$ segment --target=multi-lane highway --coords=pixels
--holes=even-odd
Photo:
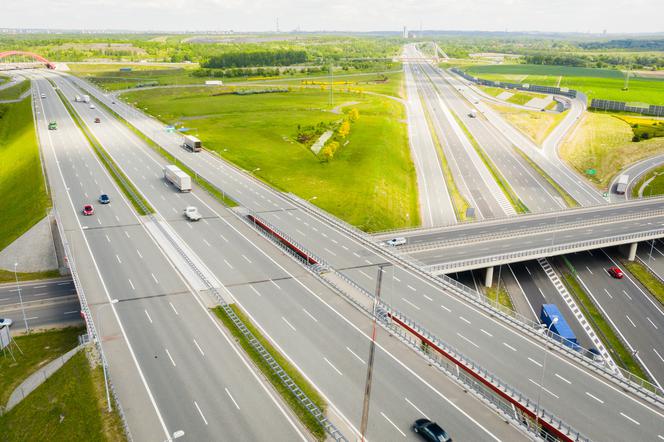
[[[111,376],[126,410],[133,435],[138,440],[163,440],[176,431],[182,430],[192,440],[212,440],[223,434],[232,439],[263,439],[306,440],[306,435],[263,380],[253,372],[248,362],[217,323],[154,241],[99,162],[48,82],[38,77],[34,85],[37,108],[37,124],[46,167],[57,210],[74,254],[70,259],[75,261],[84,291],[90,305],[110,363]],[[113,198],[110,205],[97,205],[95,216],[85,217],[81,214],[83,204],[93,202],[100,193],[109,193]],[[58,121],[58,131],[49,131],[46,127],[49,120]],[[261,416],[263,425],[252,425],[254,415]],[[38,98],[42,92],[47,95],[45,99]],[[252,409],[252,416],[242,411]]]
[[[542,393],[542,405],[550,411],[564,418],[567,422],[593,439],[601,440],[624,439],[655,439],[662,436],[660,426],[663,416],[656,406],[647,404],[611,385],[610,381],[554,352],[549,355],[543,390],[540,383],[545,347],[534,336],[526,337],[455,295],[452,290],[398,264],[385,280],[384,299],[421,323],[432,332],[508,382],[533,398]],[[248,208],[257,211],[273,224],[286,231],[307,248],[323,257],[329,264],[343,272],[370,291],[374,290],[377,265],[394,260],[358,236],[353,236],[331,219],[304,209],[294,201],[282,196],[208,153],[190,154],[180,149],[178,136],[163,131],[163,125],[121,103],[114,105],[101,92],[77,79],[71,79],[85,87],[169,151]]]
[[[366,362],[369,340],[369,321],[342,301],[333,293],[224,208],[199,191],[182,195],[162,179],[163,160],[157,156],[137,137],[109,114],[99,109],[91,110],[87,105],[74,103],[76,110],[108,152],[155,209],[166,227],[174,233],[219,284],[225,286],[228,291],[283,352],[329,400],[338,421],[355,431],[359,427]],[[413,436],[408,429],[419,413],[435,416],[443,413],[447,427],[463,439],[490,440],[522,437],[514,428],[504,426],[499,418],[472,397],[463,401],[463,408],[448,399],[449,391],[454,389],[453,384],[438,374],[417,368],[423,361],[403,362],[404,348],[397,347],[398,358],[392,350],[380,347],[374,373],[375,394],[370,413],[369,438],[381,440]],[[204,220],[195,224],[186,221],[181,212],[186,205],[198,205]],[[65,80],[55,79],[67,97],[81,93]],[[91,123],[99,115],[101,123]]]
[[[65,278],[57,278],[59,279],[25,282],[20,282],[19,287],[14,283],[0,285],[0,317],[5,317],[13,319],[12,332],[22,332],[25,328],[26,320],[31,330],[72,325],[82,325],[79,302],[71,279]]]

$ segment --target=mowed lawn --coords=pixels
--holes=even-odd
[[[559,113],[533,111],[507,106],[490,103],[489,104],[509,122],[524,133],[540,147],[546,138],[565,116],[567,111]]]
[[[401,104],[391,99],[363,94],[335,91],[332,107],[345,102],[355,101],[361,117],[352,126],[347,145],[341,147],[331,162],[323,162],[306,147],[294,141],[299,127],[340,120],[343,116],[330,112],[328,91],[294,87],[291,92],[248,95],[212,95],[223,88],[165,89],[132,92],[124,95],[131,102],[135,102],[167,123],[179,123],[191,128],[202,140],[205,146],[218,152],[226,159],[249,171],[259,168],[255,175],[281,190],[295,193],[305,199],[316,197],[312,202],[363,230],[371,231],[419,225],[419,216],[415,173],[409,150],[404,108]]]
[[[4,89],[0,90],[0,101],[11,100],[15,100],[19,98],[25,92],[30,88],[30,81],[24,80],[16,84],[8,87]]]
[[[0,104],[0,196],[0,213],[2,213],[2,221],[0,229],[0,251],[29,229],[46,215],[50,202],[45,187],[31,109],[31,101],[28,97],[21,102],[9,104]]]
[[[587,112],[579,125],[568,137],[563,143],[560,150],[561,157],[581,173],[587,176],[589,180],[602,188],[606,188],[614,176],[627,166],[645,158],[664,152],[664,138],[657,138],[636,142],[632,142],[633,132],[629,124],[618,117],[605,113]],[[591,176],[584,173],[589,169],[595,169],[596,174]]]
[[[466,69],[472,75],[489,80],[565,87],[583,92],[590,98],[594,98],[630,102],[636,102],[660,105],[664,105],[664,79],[639,77],[630,77],[628,90],[623,92],[624,82],[624,75],[622,71],[607,69],[599,69],[559,66],[517,64],[515,65],[497,65],[475,66]]]

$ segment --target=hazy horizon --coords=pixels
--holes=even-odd
[[[373,32],[400,31],[404,25],[410,30],[442,30],[488,32],[592,33],[601,34],[605,29],[608,34],[643,34],[664,32],[661,19],[664,15],[664,2],[656,0],[471,0],[464,2],[445,0],[362,0],[338,0],[334,2],[314,0],[148,0],[25,0],[3,5],[3,13],[0,17],[0,28],[59,30],[157,32],[269,32],[277,30],[277,19],[280,31],[287,32],[299,29],[308,32]]]

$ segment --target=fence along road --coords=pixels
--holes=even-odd
[[[449,287],[426,277],[375,247],[367,237],[340,222],[320,214],[269,188],[243,172],[205,152],[193,155],[181,150],[179,135],[165,133],[163,124],[120,102],[113,103],[100,91],[81,80],[68,77],[89,91],[194,170],[250,209],[260,213],[274,224],[371,292],[375,283],[358,272],[376,271],[378,263],[397,262],[392,280],[386,298],[394,307],[415,319],[436,336],[444,336],[451,346],[464,349],[468,356],[529,396],[536,397],[539,391],[540,365],[544,350],[542,342],[531,335],[525,336],[479,307],[462,298]],[[554,353],[548,357],[544,387],[553,394],[544,393],[541,401],[543,406],[592,439],[599,440],[621,439],[626,440],[657,439],[663,416],[658,406],[642,401],[636,396],[623,391],[604,374],[572,361],[564,356]],[[601,399],[601,404],[587,393]],[[471,340],[477,347],[469,343],[464,338]]]

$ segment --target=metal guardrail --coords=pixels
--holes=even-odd
[[[664,209],[658,209],[637,213],[603,218],[590,221],[576,221],[550,224],[550,225],[538,227],[529,227],[521,229],[510,230],[505,232],[499,232],[473,235],[469,235],[459,239],[441,240],[400,246],[396,249],[401,253],[416,253],[429,250],[452,247],[462,245],[519,237],[519,238],[546,233],[561,233],[565,231],[581,229],[585,227],[593,227],[605,224],[613,224],[636,219],[641,220],[655,217],[664,216]]]
[[[451,271],[468,266],[491,266],[500,264],[513,259],[525,260],[540,257],[545,257],[566,253],[575,248],[584,248],[594,246],[600,247],[631,242],[636,242],[656,238],[664,237],[664,229],[658,229],[642,232],[613,236],[611,240],[603,239],[597,239],[567,243],[553,246],[541,247],[514,252],[498,254],[485,257],[460,260],[448,263],[429,265],[424,267],[423,270],[434,274],[440,272]]]
[[[171,236],[155,215],[149,212],[143,202],[143,198],[134,192],[133,186],[129,186],[125,179],[124,174],[120,173],[114,161],[108,161],[109,166],[114,169],[120,180],[147,215],[146,215],[169,241],[176,251],[185,261],[212,294],[216,297],[225,313],[245,337],[254,349],[288,389],[335,441],[348,441],[341,432],[328,420],[320,409],[300,388],[289,375],[244,324],[228,304],[215,286],[207,277],[203,271],[191,260],[189,256]],[[103,148],[99,150],[106,158],[111,159]]]
[[[536,403],[520,392],[499,380],[499,378],[477,364],[452,347],[446,344],[398,311],[379,299],[379,322],[385,327],[401,336],[404,336],[404,329],[388,321],[391,316],[398,317],[401,321],[418,330],[431,341],[451,355],[456,365],[461,364],[483,378],[487,383],[491,383],[497,389],[503,391],[533,414],[538,413],[538,419],[561,431],[572,440],[587,441],[588,439],[583,436],[554,415],[536,406]],[[319,279],[349,300],[367,314],[371,314],[371,310],[333,282],[323,276],[321,269],[332,273],[364,295],[370,301],[375,297],[344,274],[337,271],[320,260],[318,266],[311,270]],[[501,400],[499,395],[487,396],[488,392],[479,388],[461,375],[460,371],[444,370],[461,381],[465,386],[471,389],[490,403],[516,423],[520,422],[510,401]],[[309,263],[290,250],[281,241],[273,240],[279,246],[304,265],[310,267]],[[242,217],[248,225],[252,226],[264,236],[268,237],[273,236],[264,230],[260,229],[246,217]],[[270,225],[270,226],[278,236],[283,234],[274,227]],[[419,345],[411,345],[417,349]]]
[[[497,316],[506,322],[534,337],[542,337],[540,324],[530,320],[514,311],[507,312],[496,309],[491,301],[481,294],[445,275],[435,276],[423,270],[422,264],[411,258],[394,253],[391,249],[377,245],[371,236],[360,230],[334,217],[317,207],[293,194],[278,193],[257,178],[246,171],[228,162],[216,153],[215,157],[225,165],[249,179],[265,190],[289,201],[295,206],[313,215],[324,223],[333,225],[368,248],[381,255],[385,255],[426,280],[439,287],[449,289],[455,294],[481,309],[490,315]],[[617,377],[614,373],[604,367],[598,367],[592,359],[572,350],[564,345],[561,336],[560,341],[547,339],[546,342],[572,357],[576,358],[586,366],[598,371],[622,385],[629,390],[658,402],[664,402],[664,391],[642,379],[630,374],[622,378]],[[272,238],[271,240],[288,252],[289,255],[300,262],[304,261]],[[566,213],[582,211],[589,208],[571,208],[564,211]],[[530,214],[523,217],[537,217],[541,214]],[[152,118],[139,110],[146,118]],[[96,86],[91,86],[103,95]]]

